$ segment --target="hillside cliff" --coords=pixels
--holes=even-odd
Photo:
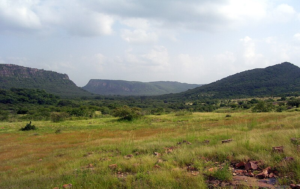
[[[283,63],[279,64],[265,68],[249,70],[232,75],[212,83],[178,94],[168,97],[175,98],[196,99],[208,97],[217,98],[238,98],[256,96],[274,96],[286,93],[296,92],[300,92],[300,68],[288,62]]]
[[[89,93],[78,87],[74,83],[74,82],[69,79],[68,75],[62,74],[56,72],[43,70],[41,69],[31,68],[10,64],[0,64],[0,88],[4,89],[17,88],[26,88],[43,89],[49,93],[50,93],[62,96],[83,96],[90,95]]]
[[[91,79],[86,86],[82,88],[92,93],[104,95],[128,95],[126,96],[133,95],[159,95],[163,94],[176,93],[188,90],[196,87],[201,85],[194,84],[190,84],[175,82],[166,81],[148,82],[127,81],[121,80],[107,80],[95,79]]]

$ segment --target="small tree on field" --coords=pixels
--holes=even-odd
[[[52,122],[57,122],[64,121],[69,115],[68,113],[64,112],[53,112],[50,114],[50,118]]]
[[[130,121],[134,119],[138,119],[138,118],[142,117],[142,113],[140,108],[135,107],[131,108],[127,106],[122,106],[124,107],[116,108],[113,112],[113,116],[116,117],[120,117],[121,120],[126,120]]]
[[[19,130],[23,131],[36,130],[37,128],[33,125],[31,125],[31,120],[30,123],[26,124],[27,125]]]

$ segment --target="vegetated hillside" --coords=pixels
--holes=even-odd
[[[70,96],[86,96],[91,94],[78,87],[69,79],[68,75],[55,72],[32,68],[25,67],[11,64],[0,64],[0,88],[4,89],[17,88],[26,88],[43,89],[49,93],[65,97]]]
[[[168,81],[146,82],[129,81],[119,80],[109,80],[95,79],[91,79],[86,86],[82,88],[92,93],[104,95],[149,95],[157,95],[182,92],[199,86],[201,85],[194,84],[190,84],[175,82]]]
[[[246,71],[232,75],[212,83],[178,94],[166,96],[164,98],[198,99],[207,97],[216,98],[236,98],[256,96],[271,96],[278,95],[286,93],[299,92],[300,90],[300,68],[288,62],[283,63],[279,64],[262,69],[255,69]]]

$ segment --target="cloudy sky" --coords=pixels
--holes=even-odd
[[[116,79],[136,81],[177,81],[181,82],[203,84],[212,82],[241,71],[257,68],[261,68],[288,61],[300,67],[300,0],[71,0],[0,0],[0,63],[9,63],[65,73],[79,86],[83,86],[91,79]]]

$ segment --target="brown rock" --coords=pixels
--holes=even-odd
[[[199,172],[197,171],[192,171],[191,175],[192,174],[194,176],[200,175],[199,174]]]
[[[227,143],[232,142],[232,139],[228,139],[226,140],[222,140],[222,143]]]
[[[116,169],[117,168],[117,164],[112,164],[108,166],[110,167],[108,168],[112,169]]]
[[[255,161],[248,161],[245,165],[245,169],[248,170],[255,170],[259,167],[257,167],[257,162]]]
[[[188,166],[187,169],[187,171],[198,171],[198,169],[194,167],[190,166]]]
[[[125,159],[129,159],[133,157],[135,157],[131,154],[124,156]]]
[[[235,165],[236,168],[241,168],[245,166],[245,163],[244,162],[240,162],[236,164]]]
[[[65,189],[71,188],[72,186],[72,184],[64,184],[63,187]]]
[[[156,152],[154,152],[154,155],[158,157],[162,156],[161,155],[160,153]]]
[[[260,173],[255,176],[260,179],[267,178],[269,175],[269,173],[271,169],[271,167],[268,167],[266,168]]]
[[[275,152],[283,153],[283,146],[280,146],[276,147],[272,147],[272,151]]]
[[[293,189],[300,189],[300,184],[292,184],[289,186]]]

